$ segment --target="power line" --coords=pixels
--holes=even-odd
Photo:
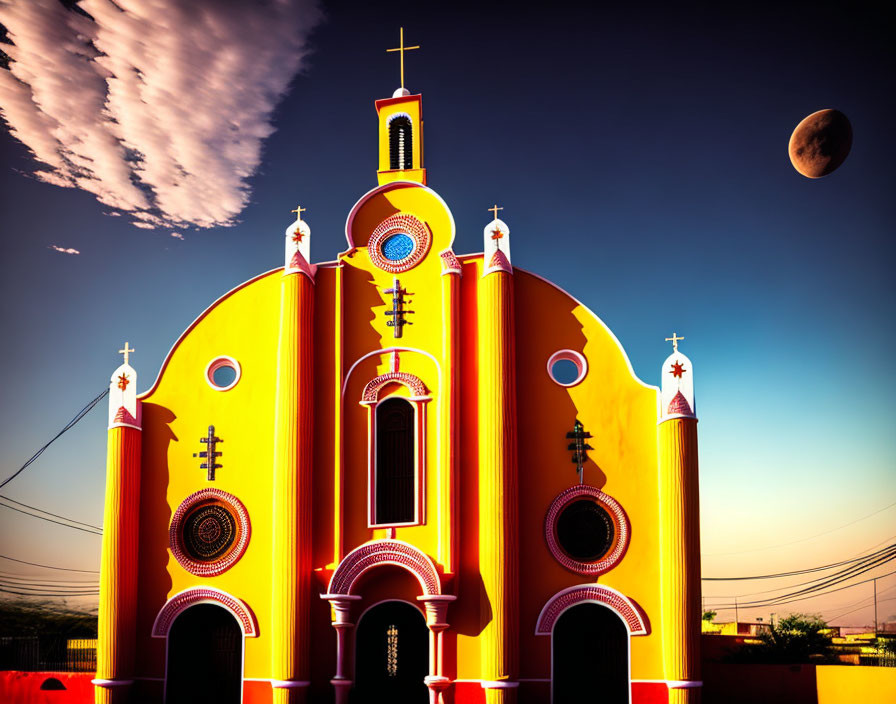
[[[49,441],[43,446],[15,472],[0,484],[0,489],[10,482],[20,474],[28,467],[56,440],[62,435],[69,430],[97,405],[109,392],[108,387],[84,407]]]
[[[864,562],[858,565],[854,565],[833,575],[829,575],[825,577],[814,578],[808,581],[790,585],[786,587],[744,594],[739,594],[738,597],[745,596],[753,596],[762,594],[766,594],[802,586],[811,585],[819,582],[823,582],[833,577],[840,576],[847,578],[852,575],[849,573],[859,570],[872,562],[876,563],[871,567],[883,564],[896,556],[896,549],[892,553],[888,553],[887,559],[883,559],[884,556],[866,558],[870,562]]]
[[[839,615],[832,618],[831,620],[835,620],[851,614],[861,610],[873,606],[869,603],[863,606]],[[882,600],[878,600],[878,604],[896,600],[896,597],[892,597],[887,599]]]
[[[64,571],[84,573],[99,574],[99,570],[83,570],[53,566],[30,562],[11,557],[4,555],[0,555],[0,558],[23,564],[49,569]]]
[[[820,585],[818,587],[800,591],[790,594],[786,594],[779,597],[769,599],[743,603],[738,602],[738,608],[755,608],[780,605],[808,599],[837,592],[879,579],[895,574],[896,571],[834,589],[830,589],[817,594],[811,594],[807,596],[800,596],[811,591],[819,591],[826,586],[833,586],[833,585],[869,570],[880,565],[874,565],[858,573],[847,577],[843,580],[835,581],[830,584]],[[734,608],[733,604],[729,605],[716,607],[718,608]]]
[[[58,518],[89,528],[101,531],[101,527],[71,519],[70,518],[41,509],[10,498],[0,494],[0,499],[13,503],[19,506],[37,511],[53,517]]]
[[[764,575],[733,577],[702,577],[702,581],[740,581],[777,578],[811,573],[825,570],[868,559],[869,555],[857,557],[823,566],[774,574]],[[891,550],[896,549],[896,543],[893,543],[874,554],[879,554]]]
[[[99,591],[86,592],[77,594],[61,593],[52,592],[34,593],[19,592],[3,588],[0,588],[0,593],[5,593],[19,596],[38,597],[63,597],[86,596],[99,596]]]
[[[54,580],[49,578],[45,578],[12,574],[8,573],[0,572],[0,581],[17,581],[30,584],[45,583],[44,586],[50,586],[57,584],[62,586],[79,585],[88,585],[95,586],[99,584],[97,580],[82,581],[74,580]]]
[[[708,557],[736,555],[775,549],[792,545],[808,541],[821,536],[827,535],[864,520],[896,506],[896,502],[867,515],[833,529],[811,536],[786,543],[739,551],[722,553],[702,554],[703,557]]]
[[[65,527],[96,535],[102,535],[102,531],[93,529],[84,528],[59,521],[32,513],[25,510],[8,505],[0,502],[0,506],[20,513],[26,515]]]

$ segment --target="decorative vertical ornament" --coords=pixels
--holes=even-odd
[[[200,469],[207,469],[207,481],[215,481],[215,470],[223,465],[216,463],[216,458],[222,455],[222,452],[216,450],[217,444],[224,441],[215,435],[215,429],[214,425],[209,425],[207,436],[199,439],[200,443],[206,444],[207,449],[198,453],[193,453],[193,457],[203,458],[207,461],[200,463]]]
[[[685,339],[674,333],[672,337],[665,339],[673,343],[673,353],[664,361],[662,371],[660,408],[659,417],[661,421],[667,418],[678,417],[689,417],[696,418],[696,410],[693,380],[693,366],[689,358],[678,350],[678,342]]]
[[[285,234],[285,259],[284,274],[303,273],[313,281],[317,267],[310,263],[310,238],[311,232],[310,227],[300,216],[306,209],[298,205],[297,208],[291,211],[297,214],[296,220],[287,227]]]
[[[513,274],[510,253],[510,231],[508,225],[502,220],[497,217],[497,211],[503,209],[495,205],[489,209],[496,216],[484,229],[484,243],[483,247],[484,257],[484,264],[483,277],[498,270]]]
[[[385,311],[385,315],[389,318],[386,325],[393,328],[393,338],[401,338],[404,325],[414,324],[410,321],[406,320],[405,316],[415,311],[405,308],[405,305],[412,303],[410,299],[405,300],[405,296],[413,295],[405,289],[401,287],[399,279],[395,277],[393,287],[385,290],[384,293],[392,295],[392,309]]]
[[[577,471],[579,478],[579,483],[583,484],[583,479],[584,465],[587,460],[587,450],[595,449],[584,441],[592,437],[591,433],[584,430],[583,424],[576,418],[573,430],[565,435],[567,439],[571,439],[574,441],[568,444],[568,450],[572,451],[572,462],[577,464]]]

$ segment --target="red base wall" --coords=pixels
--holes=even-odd
[[[67,673],[0,671],[0,701],[4,704],[92,704],[94,700],[93,673]],[[668,695],[666,685],[658,683],[633,683],[632,688],[632,704],[668,704]],[[448,689],[446,699],[454,704],[485,704],[484,691],[478,682],[461,682]],[[525,682],[520,685],[518,692],[519,704],[535,704],[550,701],[550,684],[546,682]],[[131,691],[132,701],[146,704],[162,702],[162,690],[160,682],[137,681]],[[272,698],[270,685],[266,682],[244,682],[244,704],[269,704]],[[40,689],[52,679],[58,681],[65,689],[52,690]]]
[[[94,687],[91,683],[95,673],[75,673],[0,671],[0,700],[5,704],[92,704]],[[41,689],[42,684],[45,687],[55,685],[57,681],[65,689]]]

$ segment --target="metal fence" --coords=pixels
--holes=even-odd
[[[72,639],[62,635],[0,637],[0,670],[78,672],[96,672],[96,639]]]
[[[860,654],[858,660],[860,665],[886,667],[896,667],[896,654],[890,653],[881,653],[877,654]]]

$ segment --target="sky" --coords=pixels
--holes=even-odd
[[[759,576],[840,562],[896,541],[896,437],[891,419],[896,377],[891,359],[896,335],[896,199],[892,23],[876,5],[857,3],[648,4],[331,3],[194,0],[82,0],[79,13],[57,0],[0,0],[8,59],[0,70],[0,364],[4,402],[0,408],[0,477],[10,475],[106,386],[127,339],[142,390],[149,387],[174,340],[213,300],[244,280],[282,264],[282,233],[299,202],[313,231],[312,258],[325,262],[344,249],[344,218],[356,199],[377,183],[375,101],[398,88],[397,31],[422,48],[406,55],[406,86],[423,94],[428,182],[447,201],[457,223],[456,253],[481,251],[481,232],[494,202],[513,232],[513,263],[555,282],[590,307],[619,338],[641,380],[657,385],[673,331],[693,363],[699,423],[703,576]],[[106,416],[103,402],[0,494],[90,524],[102,523]],[[0,555],[77,569],[98,569],[100,538],[0,508]],[[823,179],[809,180],[793,170],[786,151],[790,134],[803,117],[824,107],[842,110],[853,125],[853,148],[841,168]],[[871,582],[794,604],[738,610],[742,620],[796,611],[818,613],[839,626],[873,623]],[[706,607],[723,606],[809,579],[805,576],[779,580],[705,583]],[[896,620],[896,574],[878,579],[879,618]],[[46,577],[53,572],[0,560],[0,573]],[[896,571],[891,561],[852,582]]]

